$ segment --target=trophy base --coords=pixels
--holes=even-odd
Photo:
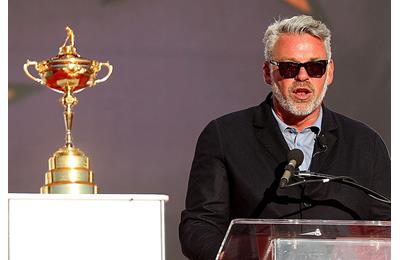
[[[97,186],[93,184],[75,183],[65,183],[67,184],[46,185],[42,186],[40,189],[40,193],[45,194],[97,194]]]
[[[40,192],[43,194],[97,194],[98,190],[96,185],[93,180],[93,173],[90,169],[89,159],[85,154],[75,147],[62,147],[49,158],[49,170],[45,175],[45,185],[41,187]]]

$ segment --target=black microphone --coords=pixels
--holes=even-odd
[[[321,153],[326,152],[326,151],[328,148],[327,142],[326,138],[324,134],[320,134],[322,135],[318,135],[317,138],[316,137],[318,143],[321,148]]]
[[[286,187],[296,168],[302,164],[304,157],[304,156],[303,152],[299,149],[292,149],[294,150],[290,150],[287,157],[288,163],[285,167],[285,170],[281,178],[279,186],[282,188]]]
[[[313,157],[319,154],[326,152],[328,149],[328,143],[326,138],[324,134],[319,134],[318,136],[318,133],[313,131],[316,135],[316,137],[315,139],[317,143],[318,148],[317,151],[311,156]]]
[[[326,152],[328,148],[328,143],[326,138],[324,134],[320,133],[319,128],[314,126],[310,128],[312,132],[316,135],[316,137],[315,139],[318,145],[319,151],[317,151],[314,155],[313,153],[313,157],[317,154]]]

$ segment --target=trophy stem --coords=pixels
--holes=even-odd
[[[66,88],[67,90],[63,97],[60,100],[62,104],[65,108],[64,113],[64,120],[66,132],[65,139],[65,146],[68,147],[73,147],[72,140],[72,131],[73,114],[72,107],[78,103],[77,99],[72,94],[72,88],[68,85]]]
[[[71,129],[72,127],[73,113],[70,106],[68,106],[65,111],[64,114],[64,120],[66,128],[65,142],[65,146],[68,147],[73,147],[72,140],[72,134]]]

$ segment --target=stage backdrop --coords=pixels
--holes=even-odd
[[[80,103],[76,106],[73,131],[75,144],[90,156],[96,181],[102,193],[161,193],[170,195],[166,213],[168,259],[184,259],[180,251],[177,229],[186,192],[188,176],[198,135],[209,121],[226,113],[256,105],[263,101],[271,88],[264,85],[262,76],[263,50],[262,39],[264,30],[275,18],[310,12],[330,25],[333,35],[333,57],[335,61],[335,78],[327,93],[326,103],[330,108],[366,123],[380,134],[390,149],[390,1],[338,0],[333,1],[311,0],[296,1],[266,0],[252,1],[230,0],[215,1],[159,0],[86,0],[57,1],[53,0],[11,0],[9,6],[9,192],[24,192],[37,193],[44,180],[48,157],[63,144],[64,136],[63,109],[58,101],[60,95],[33,82],[24,75],[22,67],[28,58],[39,61],[56,55],[65,38],[65,25],[71,26],[75,33],[78,52],[84,57],[110,62],[114,67],[114,72],[108,81],[77,95]]]

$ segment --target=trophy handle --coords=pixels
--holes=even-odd
[[[35,65],[35,69],[37,67],[37,63],[38,62],[34,61],[27,60],[27,61],[24,65],[24,71],[28,77],[35,81],[39,83],[43,83],[43,81],[39,78],[34,77],[29,71],[28,68],[30,66]]]
[[[95,80],[93,85],[97,85],[95,84],[100,83],[105,81],[109,78],[112,73],[113,69],[113,66],[108,63],[110,62],[102,63],[103,62],[99,63],[99,71],[101,70],[102,66],[106,66],[108,69],[108,71],[107,75],[100,79]]]

